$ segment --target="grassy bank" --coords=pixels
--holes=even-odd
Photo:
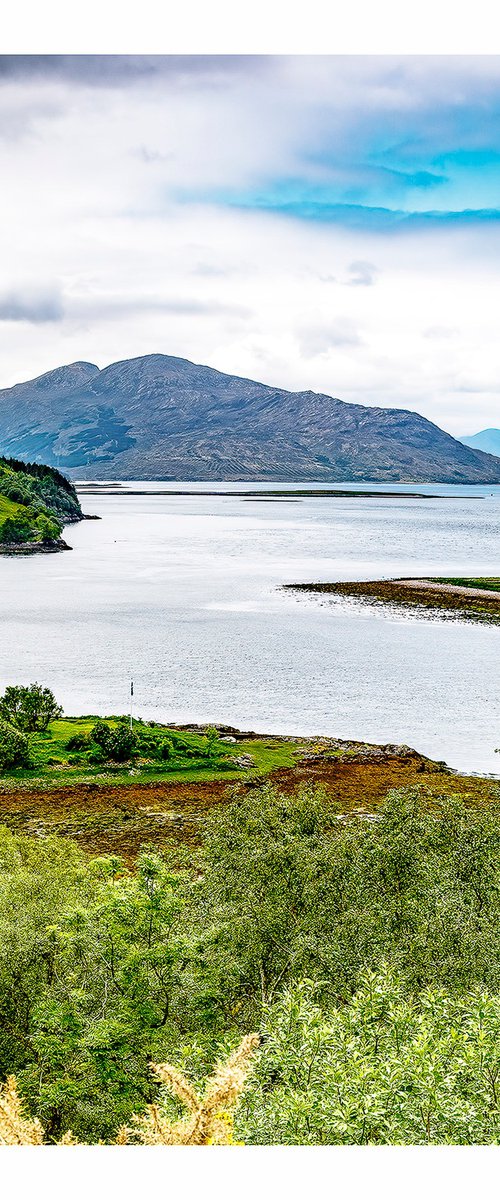
[[[33,767],[12,769],[0,773],[0,785],[49,787],[67,784],[113,783],[120,786],[128,786],[134,783],[168,780],[194,783],[218,779],[235,780],[253,773],[264,774],[275,768],[292,765],[298,750],[311,749],[311,740],[236,734],[225,734],[221,727],[219,736],[207,736],[207,729],[169,727],[155,722],[133,721],[133,732],[139,740],[138,755],[129,761],[112,763],[96,753],[90,736],[98,721],[112,730],[123,726],[127,718],[115,716],[103,719],[97,716],[89,715],[80,717],[65,717],[51,722],[48,731],[33,733],[30,738]],[[169,757],[162,759],[160,753],[166,743]]]

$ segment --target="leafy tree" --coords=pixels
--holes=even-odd
[[[0,719],[0,769],[4,770],[16,767],[28,767],[32,765],[31,749],[28,737],[22,732],[6,721]]]
[[[53,692],[48,688],[35,683],[28,686],[14,685],[8,686],[0,700],[0,717],[26,732],[45,731],[52,720],[56,719],[62,715],[62,707],[57,704]]]
[[[67,839],[16,837],[0,829],[0,1076],[15,1072],[29,1112],[39,1117],[53,1142],[69,1127],[83,1140],[105,1139],[157,1096],[148,1063],[168,1061],[198,1084],[247,1031],[263,1026],[259,1074],[239,1117],[245,1141],[326,1141],[498,1140],[492,1094],[498,1086],[496,1057],[491,1052],[500,986],[500,818],[494,803],[487,809],[434,797],[431,809],[424,792],[394,792],[371,820],[361,813],[348,817],[311,789],[288,797],[266,786],[213,809],[202,849],[166,845],[164,857],[146,849],[132,870],[114,855],[88,861]],[[391,1110],[388,1097],[392,1079],[399,1092]],[[165,1113],[169,1122],[179,1115],[174,1106]]]
[[[52,928],[53,970],[51,986],[43,990],[34,1008],[29,1061],[19,1077],[31,1106],[55,1139],[68,1126],[80,1137],[108,1137],[136,1109],[153,1100],[156,1088],[149,1069],[151,1058],[163,1057],[171,1044],[173,1023],[176,1041],[183,1023],[182,977],[191,957],[179,923],[182,911],[181,877],[172,876],[157,855],[145,853],[139,857],[136,873],[130,874],[120,859],[110,855],[92,863],[93,895],[87,904],[68,905]]]
[[[283,797],[268,787],[243,797],[212,815],[206,839],[206,869],[198,884],[200,912],[204,918],[203,950],[206,971],[221,1013],[233,1003],[247,1028],[256,1026],[256,1005],[269,1003],[283,985],[307,976],[334,982],[337,995],[349,999],[361,969],[389,960],[416,989],[436,981],[450,987],[487,983],[493,988],[500,987],[500,821],[495,811],[474,810],[461,803],[435,800],[433,813],[418,792],[391,793],[374,821],[358,815],[346,820],[316,792]]]
[[[32,1036],[35,1008],[41,997],[49,992],[54,983],[54,957],[57,946],[54,927],[67,906],[75,906],[78,899],[82,901],[89,890],[89,880],[83,857],[73,844],[65,839],[18,837],[0,825],[0,1073],[2,1077],[33,1060]]]
[[[314,1001],[314,986],[306,981],[285,992],[265,1013],[262,1030],[262,1050],[257,1068],[240,1107],[236,1129],[247,1144],[488,1144],[500,1141],[500,996],[478,988],[459,996],[441,988],[425,988],[416,998],[409,996],[402,982],[386,968],[377,973],[366,972],[352,1001],[323,1012]]]

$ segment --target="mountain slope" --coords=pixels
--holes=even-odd
[[[493,428],[489,428],[469,437],[464,437],[460,439],[462,443],[474,449],[477,449],[492,455],[500,457],[500,429]]]
[[[91,363],[78,362],[0,392],[0,451],[54,464],[78,478],[242,480],[396,481],[500,482],[500,462],[457,441],[420,415],[404,410],[363,407],[310,391],[292,393],[164,355],[150,355],[113,364],[101,370]]]

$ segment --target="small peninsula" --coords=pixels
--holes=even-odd
[[[79,500],[72,484],[55,468],[39,464],[27,463],[16,459],[0,457],[0,554],[7,555],[20,554],[49,553],[70,549],[62,537],[63,526],[84,519]]]
[[[404,578],[400,579],[325,583],[300,583],[283,585],[285,590],[354,598],[385,605],[430,610],[468,620],[500,624],[500,577],[470,578],[440,578]]]

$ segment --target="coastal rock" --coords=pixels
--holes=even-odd
[[[239,767],[247,769],[255,768],[256,764],[254,759],[252,755],[246,753],[239,756],[233,758],[233,763]]]

